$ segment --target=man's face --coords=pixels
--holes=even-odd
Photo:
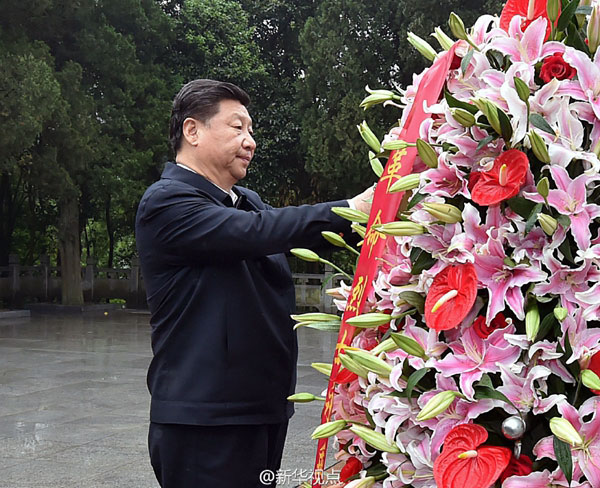
[[[257,147],[252,135],[252,121],[245,106],[238,101],[226,99],[221,101],[219,105],[219,111],[205,124],[200,124],[198,136],[198,144],[196,148],[198,160],[209,173],[219,178],[215,183],[230,186],[246,176],[247,169]]]

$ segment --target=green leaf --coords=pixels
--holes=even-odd
[[[484,374],[479,382],[478,382],[476,386],[481,386],[488,387],[493,389],[495,387],[494,386],[489,375],[488,374]]]
[[[466,110],[475,115],[479,109],[475,105],[459,100],[454,97],[448,92],[446,90],[445,94],[445,98],[450,108],[462,108]]]
[[[428,195],[424,193],[416,193],[411,199],[407,207],[407,211],[411,209],[420,202]]]
[[[436,263],[436,259],[433,258],[430,254],[426,252],[422,252],[415,261],[412,268],[411,273],[413,275],[418,275],[422,273],[422,271],[429,269]]]
[[[553,313],[552,313],[545,316],[543,320],[541,321],[539,329],[535,339],[537,341],[543,340],[557,322],[555,317]]]
[[[476,153],[478,151],[491,142],[496,138],[496,136],[490,135],[479,141],[478,145],[476,149]]]
[[[406,393],[406,397],[411,401],[412,397],[412,392],[415,387],[418,383],[427,373],[430,369],[425,367],[413,372],[408,378],[406,387],[404,391]]]
[[[490,50],[486,52],[486,56],[490,62],[493,68],[501,71],[504,65],[504,58],[503,54],[497,51],[493,50]]]
[[[554,136],[557,136],[552,128],[540,114],[534,113],[530,115],[530,123],[535,127]]]
[[[589,48],[581,34],[581,32],[573,23],[569,24],[569,25],[567,30],[568,34],[565,44],[576,48],[576,49],[585,53],[589,56],[591,56],[590,53]]]
[[[468,67],[471,62],[472,58],[473,58],[474,50],[475,49],[471,48],[462,60],[461,63],[461,70],[464,77],[464,73],[465,74]]]
[[[512,124],[511,126],[510,120],[505,112],[501,109],[497,109],[498,116],[500,124],[501,132],[503,138],[508,144],[513,134]]]
[[[569,24],[574,17],[576,11],[579,4],[579,0],[572,0],[563,10],[558,20],[557,27],[557,31],[562,31],[566,30]]]
[[[399,294],[399,298],[405,301],[409,304],[416,308],[420,314],[424,314],[425,298],[420,294],[416,292],[411,291],[407,291]]]
[[[475,389],[475,395],[474,395],[476,399],[496,399],[502,401],[511,405],[516,410],[518,410],[514,404],[501,392],[493,388],[485,386],[477,386],[473,389]]]
[[[555,436],[553,436],[553,444],[554,450],[560,470],[564,473],[566,478],[569,485],[570,486],[572,480],[573,466],[572,455],[570,446],[565,442],[559,439]]]
[[[510,208],[516,213],[522,217],[527,220],[530,216],[532,212],[536,205],[536,203],[522,197],[513,197],[507,201]]]
[[[525,230],[525,234],[528,234],[532,229],[537,221],[537,217],[538,213],[540,213],[543,207],[543,204],[539,203],[534,207],[528,219],[527,220]]]
[[[570,243],[569,239],[567,237],[561,244],[558,249],[564,255],[567,260],[573,264],[575,264],[573,255],[572,254]]]

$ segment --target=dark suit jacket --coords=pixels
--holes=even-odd
[[[290,313],[294,310],[295,299],[293,282],[284,253],[295,247],[311,247],[323,243],[320,232],[324,230],[349,232],[349,223],[331,212],[331,207],[348,205],[347,201],[274,209],[264,204],[255,192],[239,187],[233,188],[240,197],[237,208],[233,207],[230,197],[199,175],[168,162],[160,180],[148,188],[139,205],[136,221],[136,238],[151,314],[153,359],[148,372],[148,384],[151,395],[151,422],[208,425],[274,423],[288,420],[294,409],[285,398],[295,389],[297,344]]]

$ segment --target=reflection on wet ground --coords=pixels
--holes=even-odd
[[[0,488],[98,488],[103,487],[158,488],[147,457],[146,442],[149,399],[145,381],[146,368],[151,358],[149,314],[125,311],[110,312],[107,316],[102,313],[75,315],[51,315],[20,319],[0,319]],[[298,405],[291,422],[282,468],[287,478],[281,486],[293,486],[312,469],[316,444],[310,440],[310,434],[319,421],[321,404]],[[299,333],[300,350],[297,391],[321,392],[326,386],[326,378],[309,367],[315,361],[330,361],[335,343],[334,334],[301,329]]]

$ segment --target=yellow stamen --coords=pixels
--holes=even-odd
[[[507,168],[506,164],[503,164],[500,169],[499,174],[499,182],[501,186],[505,186],[507,182]]]
[[[535,0],[529,0],[528,6],[527,17],[528,20],[532,20],[534,19],[535,11]]]
[[[468,450],[470,451],[466,451],[458,455],[458,458],[461,459],[465,459],[470,458],[477,457],[478,454],[476,450]]]
[[[435,304],[432,309],[432,313],[434,313],[445,303],[458,295],[458,290],[451,290],[442,296]]]

